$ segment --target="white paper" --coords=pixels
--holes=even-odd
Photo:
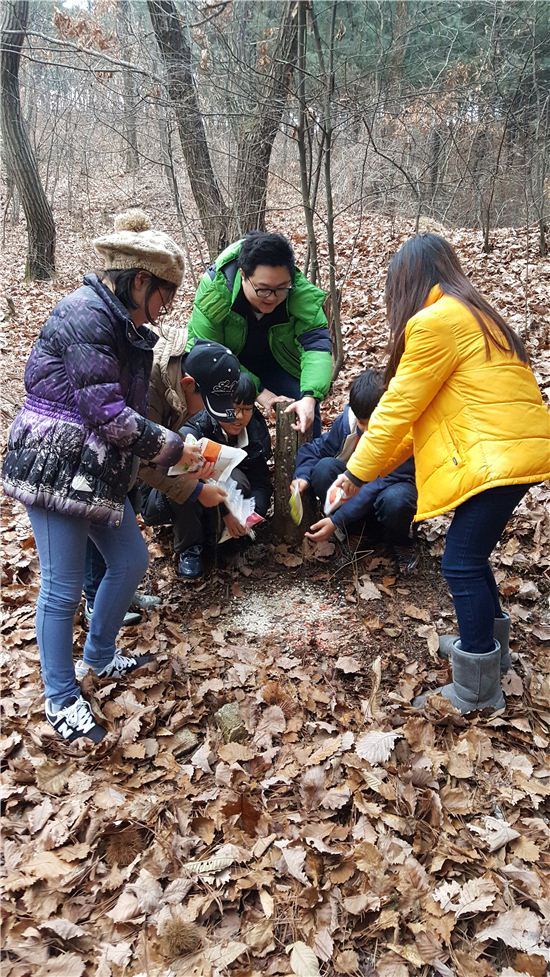
[[[228,478],[235,467],[236,467],[247,457],[246,453],[243,449],[226,445],[211,442],[211,445],[215,443],[219,451],[211,479],[218,481],[224,480]],[[190,474],[199,470],[204,463],[204,459],[198,466],[190,467],[185,463],[180,461],[169,469],[168,475]],[[188,434],[185,440],[185,444],[198,443],[202,453],[206,449],[209,439],[203,438],[197,442],[193,436]]]
[[[227,479],[218,481],[218,485],[226,491],[227,496],[224,500],[224,503],[231,513],[238,521],[242,525],[247,527],[247,534],[253,539],[255,539],[255,533],[251,526],[265,520],[255,512],[255,497],[245,498],[241,490],[232,478]],[[222,543],[233,538],[225,526],[218,543]]]

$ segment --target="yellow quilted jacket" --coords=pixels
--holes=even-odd
[[[361,438],[347,466],[352,475],[365,483],[390,471],[414,451],[418,495],[417,522],[453,509],[482,490],[502,485],[538,482],[550,478],[550,417],[531,369],[513,355],[502,352],[492,345],[488,360],[483,335],[476,320],[462,303],[446,295],[437,284],[431,289],[425,306],[407,322],[405,337],[405,349],[396,372],[370,420],[368,430]]]

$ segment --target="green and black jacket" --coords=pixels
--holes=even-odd
[[[330,387],[332,372],[332,348],[327,321],[323,308],[326,293],[312,284],[298,269],[294,276],[293,287],[285,302],[286,313],[278,323],[269,328],[268,341],[274,359],[287,373],[300,380],[301,395],[307,393],[322,401]],[[241,290],[241,272],[237,264],[242,242],[238,241],[225,249],[203,275],[198,287],[188,328],[188,350],[198,338],[225,344],[238,357],[245,346],[249,327],[246,318],[235,310],[234,306]],[[261,377],[251,374],[259,392],[262,388]]]

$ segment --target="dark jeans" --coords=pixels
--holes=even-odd
[[[295,400],[300,398],[300,381],[286,372],[283,368],[274,363],[268,363],[262,372],[261,379],[263,385],[277,395],[291,397]],[[312,438],[320,437],[322,431],[319,401],[316,401],[314,418],[312,430]]]
[[[150,489],[148,496],[143,495],[142,506],[142,516],[146,525],[152,526],[166,524],[173,526],[174,553],[180,554],[192,546],[199,545],[211,548],[215,547],[222,528],[222,513],[220,507],[205,508],[198,499],[179,504],[171,500],[156,489]],[[248,479],[238,468],[233,470],[231,477],[237,484],[246,498],[251,496],[251,487]]]
[[[166,524],[173,526],[173,544],[175,553],[180,554],[192,546],[203,545],[204,541],[215,535],[217,509],[208,509],[202,506],[198,500],[188,500],[182,504],[173,501],[156,489],[152,489],[143,503],[142,514],[145,525],[154,526]]]
[[[488,489],[469,499],[456,509],[447,537],[442,563],[442,570],[452,595],[459,627],[461,646],[464,651],[474,653],[487,653],[494,649],[493,626],[494,618],[502,615],[497,587],[489,562],[489,557],[500,538],[515,508],[529,489],[529,485],[511,485]]]
[[[414,483],[404,480],[381,485],[377,492],[373,484],[371,493],[367,485],[361,490],[365,496],[365,505],[360,507],[356,504],[359,497],[355,496],[356,517],[353,521],[345,524],[346,530],[354,535],[366,534],[375,539],[382,539],[387,542],[402,545],[408,542],[411,523],[416,510],[417,495]],[[316,465],[311,476],[311,487],[323,506],[329,488],[338,476],[346,470],[346,464],[336,458],[323,458]]]

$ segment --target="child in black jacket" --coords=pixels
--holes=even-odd
[[[191,433],[198,440],[204,437],[219,443],[241,448],[246,452],[247,457],[233,470],[231,477],[237,484],[246,498],[254,497],[256,513],[263,517],[267,514],[272,494],[272,484],[267,462],[271,455],[271,444],[268,428],[262,415],[254,405],[256,394],[254,385],[248,374],[242,373],[237,384],[229,394],[201,391],[206,409],[192,417],[179,432],[182,438]],[[180,508],[185,509],[181,522],[179,548],[178,575],[183,579],[195,579],[203,573],[202,553],[205,540],[212,531],[212,515],[217,510],[205,510],[195,501],[190,500]],[[233,540],[247,536],[248,531],[222,503],[217,509],[227,530]]]

